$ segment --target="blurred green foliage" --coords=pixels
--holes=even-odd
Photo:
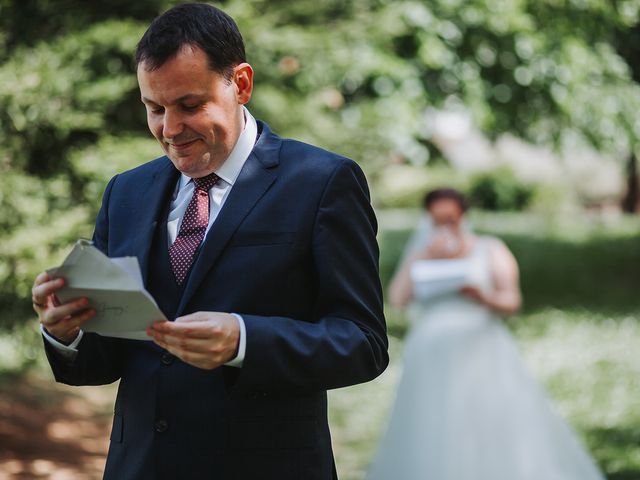
[[[42,177],[63,173],[74,175],[68,164],[68,150],[73,146],[93,143],[104,134],[126,132],[140,125],[140,115],[132,122],[131,104],[136,87],[135,77],[131,72],[131,51],[135,48],[136,38],[143,32],[139,26],[127,21],[110,21],[97,24],[72,36],[64,36],[51,42],[41,42],[31,48],[17,47],[12,55],[0,68],[0,81],[3,87],[0,97],[0,129],[5,137],[3,159],[6,166]]]
[[[298,0],[226,0],[218,4],[236,19],[245,38],[249,60],[256,70],[256,88],[250,109],[282,135],[299,138],[342,153],[360,161],[371,180],[374,199],[383,196],[387,165],[405,161],[418,165],[438,156],[423,116],[429,108],[468,107],[476,123],[490,136],[508,131],[537,142],[560,141],[565,132],[579,132],[599,148],[614,154],[631,149],[640,131],[636,113],[640,108],[640,91],[624,58],[617,53],[638,23],[640,0],[464,0]],[[29,316],[29,289],[36,273],[60,260],[74,238],[89,235],[101,192],[111,175],[162,154],[146,130],[144,110],[139,101],[132,58],[137,40],[153,17],[177,2],[166,0],[83,2],[79,0],[0,0],[0,189],[0,325],[8,325]],[[442,174],[443,183],[469,185],[470,180]],[[401,205],[409,197],[401,192],[383,205]]]
[[[465,193],[469,191],[471,177],[470,173],[457,171],[449,166],[441,165],[425,168],[420,166],[406,165],[392,165],[379,171],[379,175],[375,183],[375,187],[372,192],[374,204],[382,208],[407,208],[412,209],[421,205],[426,192],[436,188],[445,187],[455,188]]]
[[[540,213],[548,213],[559,209],[564,204],[570,204],[574,193],[560,183],[548,183],[538,180],[524,180],[517,177],[511,168],[504,166],[491,170],[484,170],[479,172],[459,171],[447,165],[424,166],[405,165],[392,165],[379,171],[372,194],[375,205],[381,208],[402,208],[413,209],[421,205],[426,192],[441,187],[455,188],[465,194],[474,208],[492,211],[512,211],[533,210]]]
[[[471,205],[476,208],[480,209],[493,211],[508,210],[518,211],[525,210],[530,204],[534,197],[535,191],[534,186],[530,185],[518,180],[511,170],[504,168],[494,170],[480,173],[473,177],[468,191],[468,197]]]

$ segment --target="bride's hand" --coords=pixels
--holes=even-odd
[[[487,304],[486,299],[484,293],[477,287],[468,285],[460,289],[460,293],[472,299],[481,304]]]
[[[444,231],[436,235],[433,240],[428,246],[426,250],[426,258],[438,259],[455,258],[462,256],[465,252],[466,248],[466,243],[461,236],[449,231]]]

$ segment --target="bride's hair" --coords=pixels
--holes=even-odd
[[[427,211],[436,202],[443,199],[452,200],[458,203],[463,212],[467,211],[468,205],[466,197],[458,190],[451,188],[438,188],[428,192],[423,199],[423,206]]]

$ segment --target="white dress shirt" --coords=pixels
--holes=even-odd
[[[209,220],[205,234],[205,238],[221,210],[233,186],[253,148],[257,137],[257,124],[254,118],[244,106],[245,125],[231,153],[219,169],[214,172],[220,179],[209,191]],[[173,195],[167,220],[168,247],[173,244],[178,234],[182,219],[191,200],[195,188],[193,180],[182,173]],[[62,355],[71,360],[77,355],[77,347],[83,336],[82,330],[70,345],[64,345],[48,334],[41,324],[41,331],[45,339]],[[229,366],[241,367],[245,356],[246,346],[246,331],[244,322],[241,316],[236,313],[232,314],[238,319],[240,331],[238,352],[237,356],[225,364]]]

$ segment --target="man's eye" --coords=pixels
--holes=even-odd
[[[199,104],[194,104],[196,105],[183,105],[183,109],[187,111],[192,111],[196,110],[199,106]]]
[[[151,112],[155,114],[160,114],[164,112],[164,108],[162,107],[151,108]]]

